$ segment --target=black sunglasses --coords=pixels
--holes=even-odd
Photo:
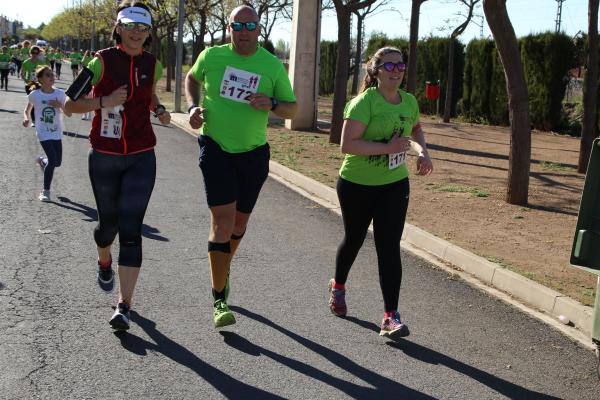
[[[384,69],[389,72],[393,72],[395,67],[396,68],[398,72],[404,72],[406,69],[406,64],[402,62],[395,63],[391,62],[386,62],[377,66],[377,68],[382,67],[382,65]]]
[[[239,22],[230,22],[230,26],[232,30],[236,32],[241,31],[244,27],[249,31],[254,31],[258,26],[258,22],[251,21],[249,22],[243,22],[245,23]]]

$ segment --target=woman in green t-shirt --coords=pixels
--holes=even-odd
[[[358,96],[348,103],[344,112],[344,123],[341,142],[341,151],[346,154],[337,184],[337,191],[341,208],[345,234],[336,254],[335,277],[329,281],[330,298],[329,302],[330,310],[337,316],[346,316],[345,285],[349,272],[366,236],[369,225],[373,222],[374,238],[378,261],[380,284],[384,301],[384,316],[381,325],[380,336],[403,337],[409,335],[409,329],[401,320],[398,310],[398,303],[402,272],[400,253],[400,241],[404,226],[409,197],[408,170],[405,163],[406,151],[411,148],[418,153],[417,173],[429,176],[433,167],[426,148],[423,132],[420,125],[418,105],[414,96],[400,89],[406,67],[400,50],[392,47],[384,47],[376,52],[367,64],[367,71],[361,92]]]
[[[10,70],[9,63],[10,65],[11,57],[7,46],[2,46],[0,54],[0,89],[8,90],[8,77]]]

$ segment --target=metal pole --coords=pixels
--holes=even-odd
[[[95,51],[95,47],[96,27],[96,0],[93,0],[93,8],[92,27],[91,47],[91,51]]]
[[[175,100],[175,112],[181,112],[181,90],[182,76],[183,42],[183,28],[185,15],[184,4],[184,0],[179,0],[178,15],[178,32],[176,48],[176,77]],[[201,37],[200,40],[204,40]]]

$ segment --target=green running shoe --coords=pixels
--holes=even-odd
[[[219,299],[214,302],[213,314],[215,327],[218,328],[234,324],[236,322],[234,314],[230,310],[228,306],[224,300]]]

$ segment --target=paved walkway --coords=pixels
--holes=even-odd
[[[64,138],[64,164],[56,172],[53,203],[43,204],[35,199],[43,177],[32,161],[41,150],[32,129],[19,127],[25,98],[18,81],[10,79],[10,92],[0,92],[0,143],[2,175],[0,197],[1,268],[0,273],[0,393],[2,398],[131,399],[263,398],[318,399],[350,398],[463,399],[540,398],[597,399],[600,384],[595,375],[596,357],[552,328],[489,296],[422,259],[405,252],[401,310],[413,333],[408,339],[393,343],[376,335],[383,307],[377,278],[375,250],[371,238],[366,241],[348,281],[349,318],[334,318],[327,308],[326,282],[333,272],[333,258],[342,233],[339,216],[271,179],[267,182],[233,267],[231,304],[239,323],[219,332],[212,327],[210,286],[206,250],[209,217],[197,164],[197,146],[194,139],[177,128],[157,126],[158,179],[144,226],[144,263],[136,296],[132,329],[125,335],[114,335],[107,324],[116,296],[103,294],[95,287],[95,253],[92,233],[96,216],[86,165],[88,122],[73,117],[66,122],[71,135]]]

